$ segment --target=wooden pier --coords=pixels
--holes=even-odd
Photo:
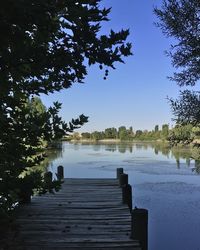
[[[115,250],[113,249],[127,250],[131,249],[136,250],[144,249],[138,240],[133,240],[131,228],[131,214],[127,204],[123,204],[122,194],[122,190],[119,186],[119,181],[116,179],[65,179],[61,190],[55,194],[48,194],[41,196],[33,197],[31,203],[20,207],[17,215],[18,233],[15,239],[9,248],[14,250],[40,250],[44,249],[49,250],[57,249],[82,250]]]

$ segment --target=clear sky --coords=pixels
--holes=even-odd
[[[117,127],[124,125],[128,127],[132,126],[134,130],[141,129],[153,129],[156,124],[161,125],[165,123],[172,124],[171,120],[172,116],[166,97],[177,97],[179,88],[175,83],[168,80],[167,76],[171,75],[173,71],[170,60],[163,52],[170,47],[170,40],[163,36],[159,28],[154,25],[156,18],[153,13],[153,6],[160,6],[161,0],[104,0],[102,4],[108,7],[112,7],[109,23],[104,23],[103,31],[105,32],[111,28],[116,31],[122,28],[130,28],[130,35],[128,39],[133,45],[133,51],[134,55],[125,59],[125,64],[118,64],[116,70],[110,70],[107,81],[103,80],[104,72],[99,70],[96,66],[90,67],[84,84],[75,84],[69,89],[47,96],[42,96],[42,100],[46,106],[51,105],[53,101],[57,100],[63,104],[61,114],[64,120],[68,121],[72,118],[76,118],[80,114],[84,114],[89,116],[89,122],[78,131],[92,131],[96,130],[101,131],[109,127]]]

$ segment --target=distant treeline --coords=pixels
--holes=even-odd
[[[191,124],[183,125],[175,124],[174,128],[170,129],[168,124],[163,124],[160,128],[157,124],[152,131],[144,130],[138,130],[134,131],[132,127],[126,128],[126,126],[120,126],[118,129],[113,127],[111,128],[107,128],[103,131],[95,131],[90,133],[88,132],[81,133],[75,132],[69,139],[82,140],[80,139],[87,140],[95,140],[95,141],[107,139],[114,139],[124,141],[140,140],[143,141],[152,141],[157,140],[168,141],[172,144],[187,144],[192,142],[199,143],[200,135],[200,127],[196,126],[192,126]]]
[[[120,126],[118,129],[114,127],[108,128],[107,128],[103,131],[96,131],[89,133],[90,132],[78,133],[74,133],[72,137],[72,139],[78,140],[83,139],[94,140],[113,139],[117,139],[122,141],[125,140],[131,141],[134,140],[157,140],[162,139],[160,140],[165,140],[168,138],[169,134],[169,125],[167,124],[163,124],[160,130],[158,125],[155,126],[154,130],[150,131],[146,130],[142,131],[143,130],[138,130],[134,131],[132,127],[126,128],[126,126]]]

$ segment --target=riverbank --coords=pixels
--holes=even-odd
[[[79,143],[117,143],[115,144],[122,143],[141,143],[139,142],[144,143],[164,143],[169,144],[169,142],[168,141],[159,139],[155,140],[142,140],[138,139],[130,140],[111,139],[102,139],[98,140],[88,139],[78,139],[80,140],[75,139],[63,138],[62,141],[67,141],[75,143],[81,142]]]
[[[112,139],[102,139],[98,140],[90,139],[76,139],[66,138],[62,138],[62,141],[67,141],[73,143],[80,143],[85,144],[83,143],[100,144],[100,143],[107,144],[120,144],[127,143],[125,144],[140,143],[147,143],[158,144],[162,144],[169,147],[173,148],[174,147],[190,147],[199,146],[200,144],[200,139],[195,139],[190,143],[186,143],[180,142],[174,145],[174,146],[169,144],[171,143],[167,140],[159,139],[152,139],[147,140],[139,139],[128,140]]]

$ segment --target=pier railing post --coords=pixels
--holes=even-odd
[[[52,178],[53,176],[51,172],[49,171],[50,172],[46,172],[44,175],[44,182],[48,185],[52,183]]]
[[[119,182],[119,186],[122,187],[125,185],[128,185],[128,174],[124,174],[124,173],[120,175]]]
[[[61,165],[57,167],[57,176],[58,180],[60,180],[64,179],[64,170],[63,165],[62,167]]]
[[[23,191],[22,195],[21,193],[19,199],[19,204],[27,204],[31,203],[31,194],[30,193],[25,191],[24,193]]]
[[[120,175],[123,174],[123,168],[117,168],[117,170],[116,175],[118,176],[116,176],[118,180],[120,179]]]
[[[132,188],[130,184],[129,184],[122,186],[122,199],[124,204],[127,204],[131,212],[132,210]]]
[[[139,240],[142,248],[142,250],[148,250],[148,210],[146,209],[139,208],[135,208],[134,210],[133,208],[131,215],[132,215],[131,228],[131,238],[137,240]]]

